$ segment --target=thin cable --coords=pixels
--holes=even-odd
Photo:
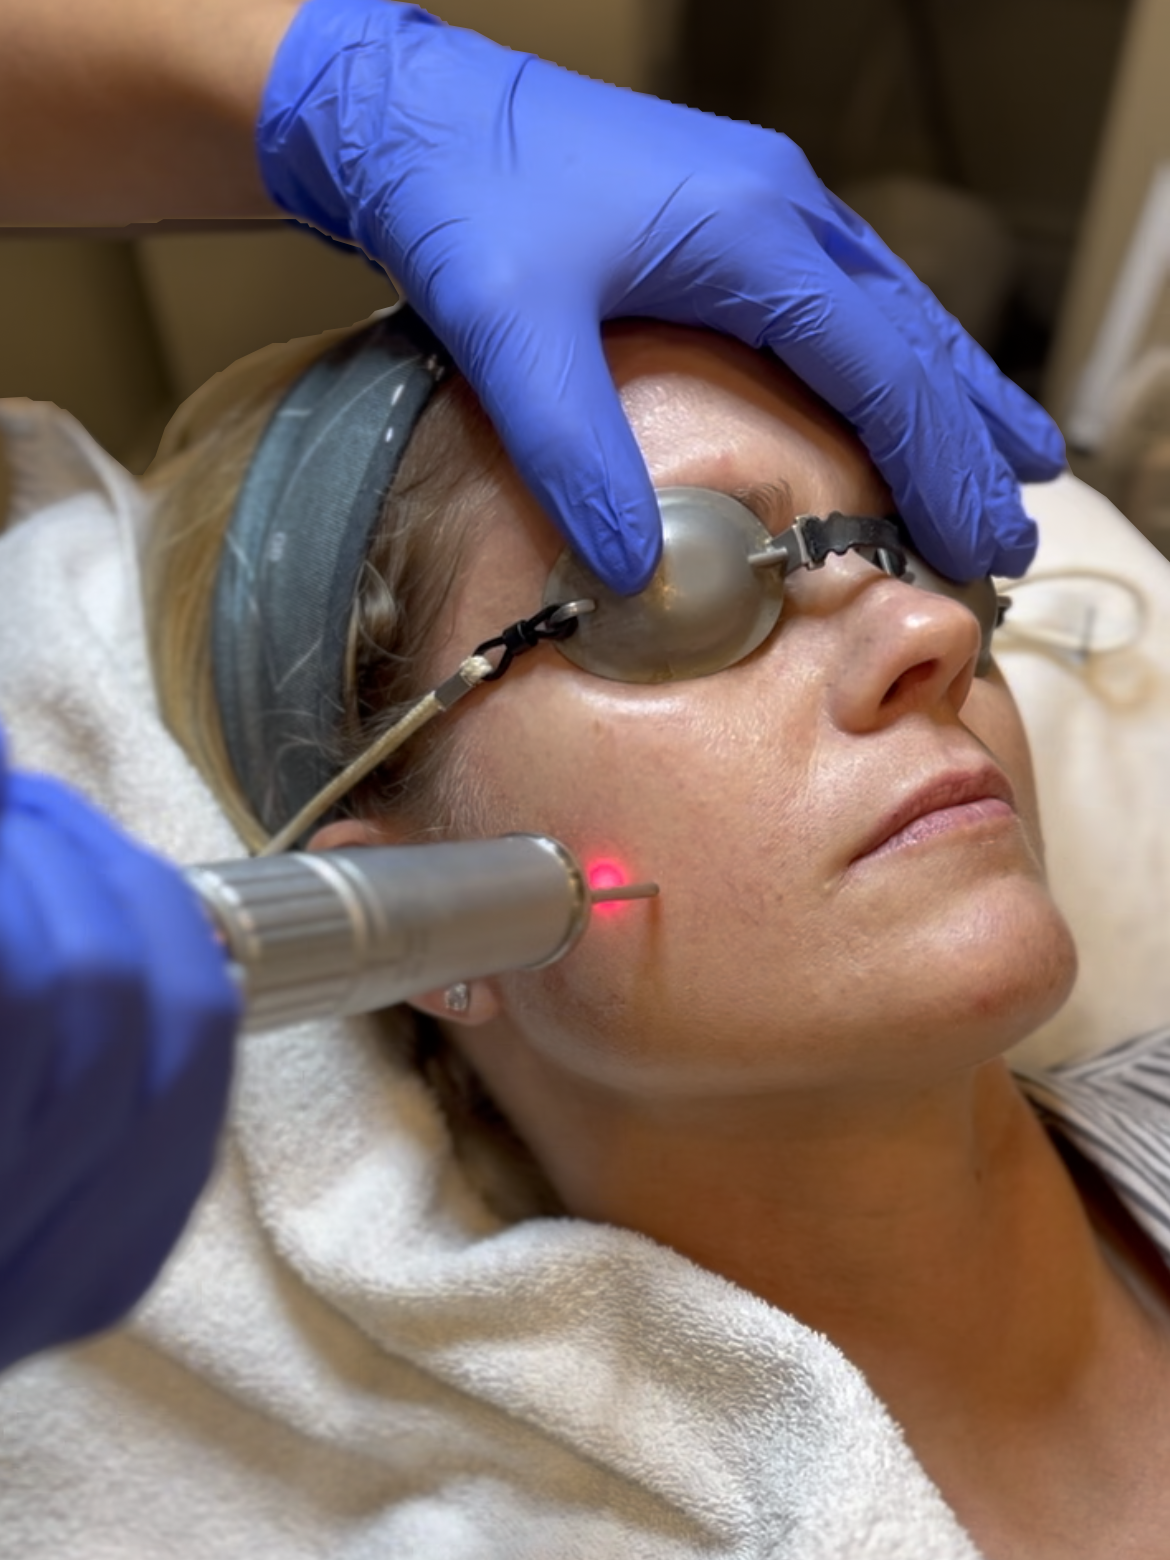
[[[303,834],[358,783],[425,725],[482,683],[494,683],[507,672],[516,657],[546,642],[567,639],[577,630],[579,610],[592,610],[592,601],[549,604],[533,616],[509,625],[501,634],[484,642],[463,662],[455,674],[419,700],[395,724],[309,800],[257,853],[260,857],[279,854],[298,842]],[[496,664],[484,652],[497,649],[503,651]]]
[[[325,786],[276,834],[256,853],[262,857],[279,854],[294,845],[306,831],[363,779],[419,730],[494,673],[493,663],[485,656],[474,654],[464,660],[456,674],[420,699],[404,715]]]

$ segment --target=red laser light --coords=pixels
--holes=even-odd
[[[617,862],[607,859],[601,859],[588,865],[586,871],[587,880],[590,888],[594,890],[604,890],[624,886],[629,880],[628,876]],[[593,909],[593,915],[611,915],[621,912],[625,907],[622,901],[596,904]]]
[[[623,886],[627,880],[624,872],[616,863],[608,860],[601,860],[590,865],[587,870],[589,886],[593,889],[605,889]]]

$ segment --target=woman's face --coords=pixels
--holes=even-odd
[[[927,1078],[980,1062],[1029,1031],[1063,1001],[1075,970],[1070,935],[1047,893],[1028,748],[1015,706],[999,674],[975,680],[979,627],[963,606],[890,578],[852,554],[790,577],[781,625],[750,658],[710,678],[655,686],[616,684],[575,669],[550,647],[525,656],[496,688],[466,702],[453,737],[476,801],[467,832],[542,831],[564,840],[586,864],[616,862],[628,879],[658,881],[661,897],[597,911],[582,943],[556,967],[498,979],[499,1026],[567,1071],[621,1089],[686,1096]],[[608,335],[610,365],[655,484],[704,486],[744,496],[774,532],[801,512],[888,513],[891,499],[858,443],[773,364],[733,342],[678,329],[630,324]],[[471,646],[537,608],[560,542],[529,497],[509,484],[475,536],[431,670],[444,676]]]

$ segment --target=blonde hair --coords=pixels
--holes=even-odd
[[[145,481],[156,499],[144,555],[144,595],[151,658],[163,720],[206,779],[246,844],[257,850],[269,837],[243,793],[228,757],[213,686],[210,640],[210,615],[221,549],[242,482],[261,434],[287,390],[313,361],[350,332],[343,331],[265,349],[218,375],[184,404],[168,427]],[[358,590],[349,628],[346,677],[335,757],[339,768],[385,730],[421,692],[416,671],[455,578],[469,523],[503,457],[495,433],[466,382],[456,375],[440,386],[417,424],[387,498]],[[430,833],[450,821],[450,790],[437,763],[442,733],[413,742],[401,760],[382,767],[355,792],[349,807],[362,814],[392,809],[420,821],[425,809]]]
[[[150,652],[162,720],[198,768],[249,848],[258,849],[268,837],[239,785],[228,756],[214,692],[210,639],[210,614],[220,554],[239,490],[261,434],[287,390],[312,362],[351,331],[339,331],[262,350],[215,377],[182,406],[169,424],[145,481],[155,500],[143,558],[144,598]],[[467,382],[455,375],[439,386],[416,426],[391,489],[365,566],[351,617],[337,759],[341,765],[361,752],[419,696],[419,666],[458,570],[460,556],[477,505],[488,497],[504,457],[496,435]],[[539,1168],[471,1069],[434,1022],[401,1007],[379,1015],[387,1047],[429,1082],[447,1118],[459,1156],[490,1204],[506,1219],[560,1210]],[[444,723],[438,722],[363,782],[348,802],[363,817],[392,812],[408,837],[449,832],[468,801],[445,759]]]

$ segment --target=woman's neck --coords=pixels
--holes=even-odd
[[[903,1421],[951,1415],[958,1398],[1019,1411],[1025,1381],[1040,1397],[1077,1367],[1099,1308],[1102,1267],[1080,1200],[1056,1153],[1002,1063],[932,1088],[889,1095],[630,1105],[578,1090],[565,1113],[550,1110],[550,1093],[542,1082],[538,1117],[519,1123],[571,1213],[636,1229],[740,1284],[836,1341]]]
[[[1164,1339],[1102,1259],[1081,1200],[1059,1156],[1002,1063],[988,1064],[957,1080],[902,1094],[664,1104],[621,1101],[549,1074],[536,1058],[530,1068],[509,1069],[506,1110],[534,1150],[570,1213],[640,1231],[755,1293],[832,1339],[861,1370],[906,1432],[910,1444],[989,1554],[1010,1553],[1049,1554],[1043,1524],[1061,1516],[1054,1554],[1096,1553],[1077,1541],[1101,1520],[1129,1526],[1133,1500],[1133,1393],[1156,1379],[1170,1403],[1170,1355]]]
[[[1080,1200],[1058,1156],[1002,1063],[994,1063],[926,1089],[690,1100],[633,1098],[588,1085],[528,1050],[497,1080],[485,1055],[487,1079],[572,1214],[637,1230],[761,1296],[837,1342],[889,1404],[946,1412],[956,1395],[1019,1402],[1022,1358],[1039,1393],[1048,1377],[1064,1378],[1092,1325],[1102,1268]]]

